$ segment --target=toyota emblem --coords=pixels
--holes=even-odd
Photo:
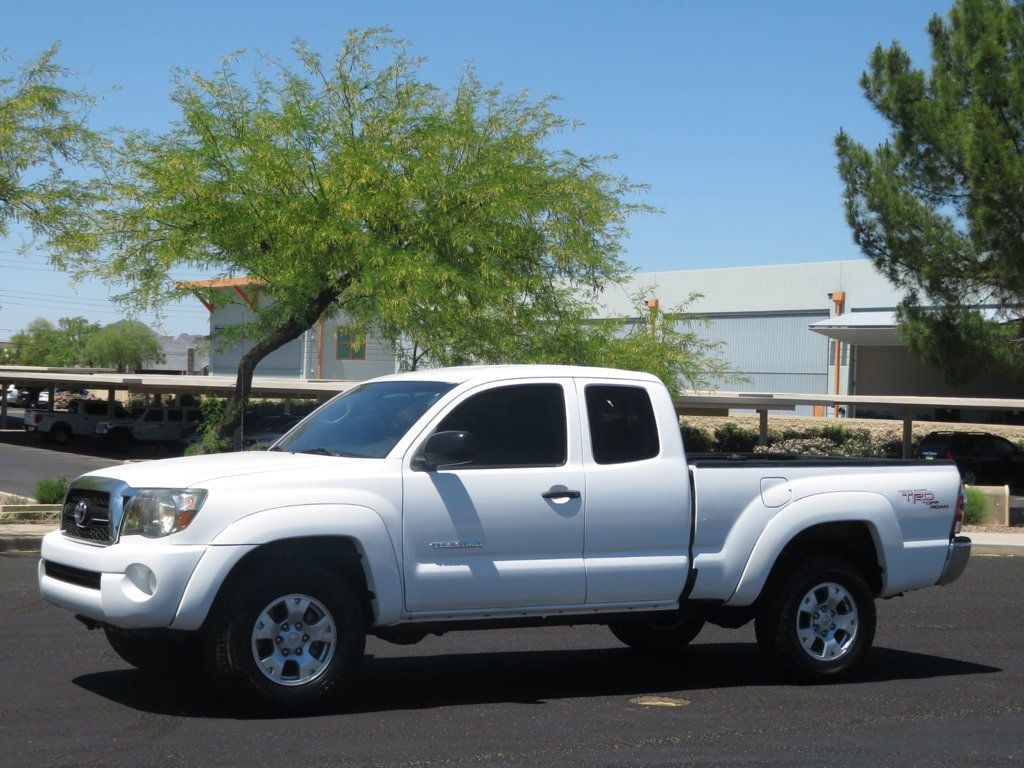
[[[89,510],[87,501],[83,499],[77,502],[74,507],[73,514],[76,525],[81,528],[86,526],[88,521],[88,512]]]

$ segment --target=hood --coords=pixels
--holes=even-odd
[[[366,459],[260,451],[240,452],[146,461],[108,467],[90,472],[86,476],[111,478],[122,481],[134,488],[186,488],[203,485],[215,480],[250,475],[264,475],[277,472],[292,472],[312,466],[329,466],[333,468],[359,463]]]

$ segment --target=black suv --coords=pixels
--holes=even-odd
[[[1024,452],[1016,445],[1003,437],[981,432],[961,432],[943,431],[930,433],[923,438],[918,449],[918,457],[926,459],[951,459],[956,463],[965,484],[1009,485],[1012,489],[1024,488]]]

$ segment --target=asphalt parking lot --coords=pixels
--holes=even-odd
[[[1024,630],[1024,557],[974,556],[960,582],[880,603],[876,649],[853,680],[834,686],[783,685],[764,670],[750,629],[707,629],[683,656],[669,661],[649,661],[623,648],[601,627],[456,633],[403,648],[370,639],[366,664],[346,706],[316,717],[254,719],[239,715],[203,679],[160,682],[127,667],[108,649],[101,633],[88,631],[65,612],[42,603],[36,593],[34,556],[0,556],[0,640],[4,648],[0,689],[0,761],[5,766],[403,766],[906,765],[1020,765],[1024,760],[1024,662],[1019,651]]]
[[[38,479],[64,477],[70,480],[88,471],[122,463],[129,459],[133,460],[161,458],[171,455],[156,446],[133,445],[128,451],[114,452],[94,440],[81,438],[74,439],[67,446],[59,447],[45,441],[40,435],[26,432],[20,426],[20,409],[12,409],[8,429],[0,430],[0,491],[33,497]]]

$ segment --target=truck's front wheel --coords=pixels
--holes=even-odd
[[[365,644],[365,623],[360,605],[351,587],[333,574],[323,570],[313,568],[272,572],[252,584],[228,606],[224,606],[214,618],[210,640],[210,666],[221,687],[229,697],[246,706],[256,705],[259,709],[302,711],[322,707],[343,692],[363,653]]]
[[[779,582],[778,588],[764,600],[757,613],[755,627],[758,643],[769,663],[789,676],[807,682],[819,682],[837,678],[851,669],[870,647],[874,637],[876,618],[874,599],[861,573],[843,560],[815,557]]]

